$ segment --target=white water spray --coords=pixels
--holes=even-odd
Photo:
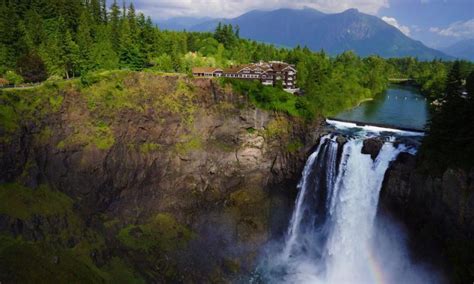
[[[368,155],[362,154],[363,141],[367,137],[351,138],[341,149],[334,137],[328,135],[322,138],[316,150],[308,159],[303,172],[302,178],[298,186],[299,191],[285,242],[279,247],[271,249],[261,263],[259,270],[264,282],[273,283],[320,283],[337,284],[352,283],[356,284],[425,283],[440,283],[434,273],[428,274],[426,269],[411,262],[400,231],[388,223],[382,231],[375,226],[375,222],[380,191],[385,173],[390,163],[402,152],[413,152],[402,145],[394,146],[390,139],[384,143],[375,161]],[[338,152],[341,150],[340,159],[338,165]]]

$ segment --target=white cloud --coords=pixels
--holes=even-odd
[[[411,25],[410,31],[411,30],[418,33],[419,32],[423,31],[423,30],[420,26],[416,25]]]
[[[461,21],[455,22],[451,24],[447,27],[446,28],[432,27],[429,30],[430,32],[439,34],[439,35],[447,37],[466,38],[470,38],[474,37],[474,18],[466,21]]]
[[[134,3],[137,8],[145,12],[145,14],[152,16],[156,20],[179,16],[207,16],[216,18],[229,17],[236,17],[248,11],[256,9],[263,10],[272,10],[280,8],[294,8],[296,9],[306,7],[317,9],[323,12],[332,13],[341,12],[350,8],[355,8],[365,13],[375,14],[382,8],[389,7],[389,0],[292,0],[135,0]]]
[[[408,36],[410,36],[410,29],[408,26],[404,26],[398,23],[398,22],[395,18],[391,17],[387,17],[385,16],[381,18],[383,19],[382,20],[391,25],[395,27],[401,31],[403,33]]]

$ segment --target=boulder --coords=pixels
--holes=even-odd
[[[363,143],[362,154],[370,154],[372,160],[375,160],[379,153],[384,143],[381,139],[377,138],[371,138],[370,139],[366,139]]]
[[[343,136],[337,136],[336,141],[337,142],[339,146],[343,146],[347,141],[347,138]]]

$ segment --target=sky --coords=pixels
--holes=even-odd
[[[151,17],[156,22],[174,17],[201,17],[224,18],[236,17],[244,13],[255,9],[264,10],[272,10],[280,8],[297,8],[310,7],[328,13],[334,13],[341,12],[350,8],[355,8],[362,12],[380,17],[388,23],[395,26],[408,36],[421,41],[430,47],[441,48],[465,39],[474,38],[474,0],[132,0],[138,10]]]

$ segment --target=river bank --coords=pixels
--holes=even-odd
[[[425,97],[421,95],[417,89],[412,87],[404,87],[395,85],[391,85],[391,87],[385,92],[376,96],[372,100],[365,102],[354,108],[343,112],[333,117],[346,121],[355,121],[363,123],[388,125],[396,127],[421,130],[425,128],[426,122],[429,118],[429,109],[427,101]]]

